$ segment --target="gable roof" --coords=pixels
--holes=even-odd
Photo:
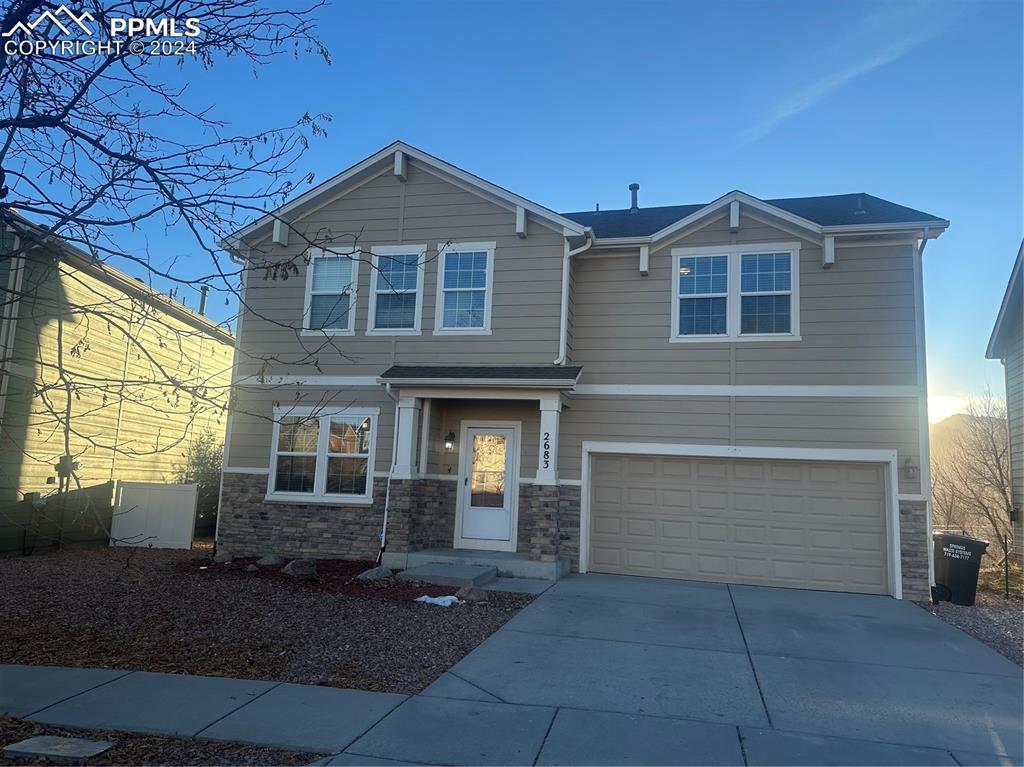
[[[938,229],[949,225],[947,220],[865,193],[851,193],[838,195],[757,200],[763,204],[812,223],[820,228],[870,225],[907,224],[931,225]],[[711,203],[640,208],[636,211],[625,209],[594,211],[568,212],[564,216],[592,228],[595,236],[600,239],[654,236],[683,220],[729,201],[734,194],[752,200],[758,199],[737,191]]]
[[[511,206],[520,207],[560,229],[568,236],[592,235],[596,240],[637,239],[653,241],[666,237],[736,201],[782,219],[817,234],[869,232],[890,229],[930,229],[935,237],[949,226],[945,219],[864,193],[762,200],[737,189],[709,203],[641,208],[635,211],[627,209],[558,213],[401,141],[396,141],[363,160],[240,229],[227,240],[232,243],[269,233],[275,220],[296,217],[321,202],[343,193],[346,186],[353,185],[372,177],[393,161],[397,151],[441,176]]]
[[[340,194],[346,185],[358,182],[387,163],[393,162],[395,153],[399,152],[437,172],[514,206],[521,207],[538,217],[546,220],[570,234],[581,235],[585,233],[585,226],[558,213],[401,141],[395,141],[361,161],[237,231],[231,239],[245,239],[271,226],[275,218],[285,218],[330,196]]]
[[[1022,241],[1013,267],[986,351],[986,358],[993,359],[1000,359],[1006,356],[1005,344],[1007,335],[1011,332],[1015,322],[1019,329],[1021,322],[1021,316],[1024,287],[1024,274],[1022,274],[1022,258],[1024,258],[1024,241]]]

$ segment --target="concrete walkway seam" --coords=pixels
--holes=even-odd
[[[277,682],[269,688],[261,693],[251,698],[242,704],[205,725],[191,737],[198,738],[201,733],[210,728],[227,717],[233,714],[257,700],[273,690],[281,686],[282,682]]]
[[[751,670],[767,720],[769,728],[774,729],[772,722],[771,715],[768,709],[764,694],[750,650],[742,623],[740,619],[733,595],[731,586],[727,584],[726,588],[734,613],[744,645]]]
[[[124,673],[69,696],[49,704],[39,709],[26,714],[20,718],[27,719],[48,709],[96,689],[124,678],[138,672],[132,671],[125,671]]]

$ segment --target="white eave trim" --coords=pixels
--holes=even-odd
[[[949,222],[944,220],[917,222],[887,223],[825,226],[820,228],[821,233],[827,235],[843,235],[872,234],[894,232],[922,232],[927,239],[935,239],[949,227]]]
[[[363,160],[239,230],[230,239],[244,239],[277,218],[286,217],[295,210],[316,199],[329,194],[338,194],[345,184],[377,164],[385,162],[393,166],[395,152],[402,152],[406,161],[411,159],[497,198],[514,207],[520,207],[560,228],[568,235],[584,235],[586,227],[551,210],[509,191],[401,141],[397,141]]]

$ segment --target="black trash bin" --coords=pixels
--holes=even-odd
[[[938,532],[933,534],[934,567],[936,584],[932,590],[933,602],[948,601],[958,605],[974,606],[981,558],[986,551],[989,542],[959,534]]]

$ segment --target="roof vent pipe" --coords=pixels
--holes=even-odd
[[[206,315],[206,307],[208,298],[209,286],[203,285],[200,290],[200,300],[198,310],[198,314],[202,315]]]
[[[638,212],[638,193],[640,186],[638,183],[632,183],[628,186],[631,193],[631,205],[630,212]]]

